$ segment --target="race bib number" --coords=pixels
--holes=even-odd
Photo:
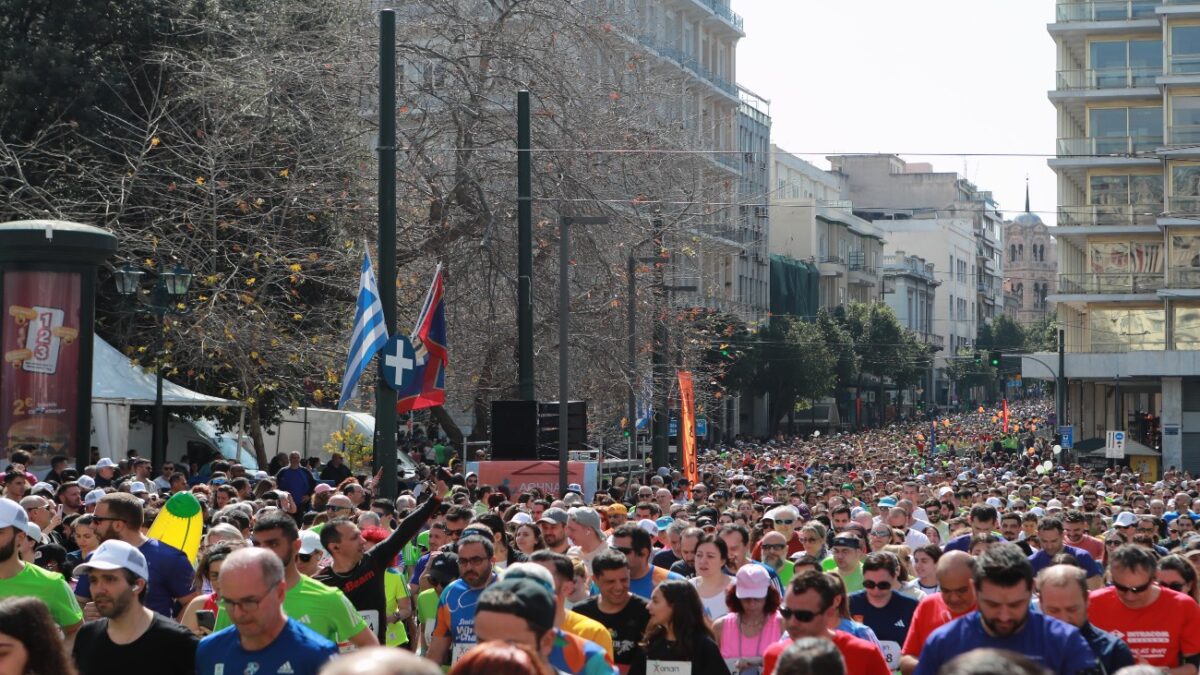
[[[452,649],[451,656],[451,664],[457,663],[459,659],[476,646],[475,643],[455,643]]]
[[[724,660],[731,675],[761,675],[762,671],[762,661],[761,657],[745,657],[741,658],[728,658]]]
[[[689,662],[673,661],[647,660],[646,665],[646,671],[647,675],[691,675],[692,671],[692,664]]]
[[[899,670],[901,657],[901,646],[895,642],[891,641],[880,641],[880,646],[889,670],[895,671]]]
[[[360,610],[359,614],[366,622],[371,633],[378,635],[378,628],[380,624],[380,617],[377,610]]]

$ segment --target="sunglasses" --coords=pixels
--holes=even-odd
[[[775,519],[774,522],[778,525],[791,525],[796,521],[793,519]]]
[[[890,537],[892,532],[882,530],[870,531],[870,535],[877,537]]]
[[[869,590],[873,590],[877,589],[883,591],[891,590],[893,586],[892,582],[886,581],[877,582],[869,580],[864,580],[862,583],[863,587]]]
[[[1159,582],[1159,585],[1177,592],[1184,592],[1185,586],[1186,588],[1186,583],[1182,582]]]
[[[1120,546],[1123,542],[1119,540],[1106,540],[1104,544],[1108,547],[1115,547]]]
[[[764,544],[760,547],[765,550],[768,549],[774,550],[785,549],[787,544]]]
[[[812,621],[822,614],[821,612],[814,612],[806,610],[792,610],[782,606],[778,611],[785,621],[793,618],[797,621],[803,623],[808,623]]]
[[[1155,582],[1152,580],[1140,586],[1125,586],[1115,582],[1112,584],[1118,593],[1135,594],[1139,594],[1149,589]]]
[[[298,553],[297,556],[301,562],[306,562],[304,563],[310,562],[314,554],[310,553],[308,554],[302,553]]]

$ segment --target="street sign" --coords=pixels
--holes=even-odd
[[[1069,450],[1073,448],[1073,426],[1059,426],[1059,434],[1061,438],[1061,442],[1060,444],[1063,449]]]
[[[391,338],[380,353],[382,360],[382,377],[389,387],[398,391],[402,390],[410,385],[415,375],[415,353],[412,345],[407,336],[397,335]]]
[[[672,437],[676,437],[678,434],[678,422],[676,418],[670,418],[669,423],[668,436]]]
[[[707,422],[706,418],[698,418],[696,421],[696,437],[707,437]]]
[[[1124,431],[1118,430],[1110,430],[1106,432],[1105,457],[1109,459],[1123,459],[1125,456],[1125,451],[1126,435]]]

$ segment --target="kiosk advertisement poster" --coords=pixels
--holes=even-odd
[[[55,454],[73,454],[78,415],[79,337],[81,307],[82,279],[78,272],[7,270],[1,278],[0,352],[4,356],[0,369],[0,438],[5,459],[14,449],[26,450],[34,456],[32,464],[45,466]]]

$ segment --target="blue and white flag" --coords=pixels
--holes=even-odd
[[[342,383],[342,389],[337,408],[341,410],[352,394],[363,372],[373,356],[385,346],[389,338],[386,329],[383,308],[381,303],[375,278],[368,253],[365,253],[360,275],[360,287],[357,300],[357,307],[345,372]]]

